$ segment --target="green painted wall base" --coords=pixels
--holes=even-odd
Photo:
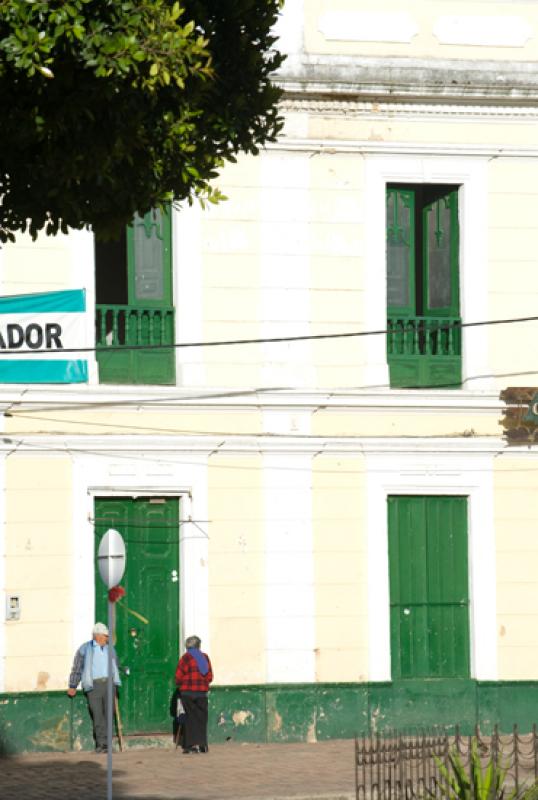
[[[351,738],[394,728],[402,730],[437,727],[452,729],[459,724],[463,733],[471,733],[476,724],[486,733],[496,724],[506,733],[516,724],[526,733],[538,718],[538,682],[479,682],[471,680],[440,680],[430,679],[368,684],[346,683],[215,686],[210,693],[209,741],[270,742],[315,741],[338,738]],[[71,700],[64,692],[28,692],[13,694],[0,694],[0,754],[34,751],[62,751],[91,749],[93,745],[86,703],[81,693]],[[159,736],[144,736],[144,746],[166,746],[171,727]],[[141,738],[128,736],[127,746],[141,746]]]

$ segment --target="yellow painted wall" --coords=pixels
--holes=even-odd
[[[398,142],[428,144],[444,144],[486,146],[521,145],[534,146],[535,121],[520,120],[516,126],[512,120],[500,118],[479,120],[459,117],[455,113],[426,116],[417,114],[407,117],[398,117],[394,111],[388,113],[381,110],[375,110],[360,115],[348,114],[319,114],[310,116],[308,123],[308,135],[314,139],[342,140],[378,143],[387,142]]]
[[[313,462],[312,482],[316,633],[316,681],[363,681],[368,680],[366,531],[365,516],[365,479],[363,458],[319,456]]]
[[[499,436],[501,432],[499,425],[501,412],[493,411],[481,414],[466,412],[425,411],[413,410],[402,412],[395,408],[380,412],[366,410],[342,411],[317,411],[312,418],[312,434],[319,436],[335,437],[358,436],[376,437],[417,436],[444,436],[448,437],[465,436]]]
[[[218,186],[228,199],[224,202],[207,210],[202,216],[201,259],[203,275],[203,336],[206,341],[241,339],[256,339],[260,337],[260,298],[259,291],[261,158],[243,157],[235,164],[226,164],[219,177]],[[213,386],[246,385],[259,385],[259,370],[260,354],[258,345],[242,346],[205,348],[196,355],[204,361],[206,372],[206,383]]]
[[[71,464],[69,458],[10,455],[5,462],[6,492],[5,551],[6,593],[20,594],[22,606],[21,620],[5,624],[5,691],[25,691],[35,689],[64,689],[67,680],[66,667],[72,657],[71,647],[73,574],[72,551],[72,489]]]
[[[281,318],[278,300],[274,309],[271,292],[297,288],[307,293],[309,333],[333,332],[361,325],[364,303],[362,295],[363,223],[363,161],[355,156],[295,153],[269,151],[256,158],[246,157],[223,169],[219,184],[229,200],[203,216],[204,332],[208,340],[246,338],[279,335],[297,320],[295,314]],[[254,345],[206,349],[203,354],[208,384],[216,385],[287,385],[290,358],[301,345]],[[344,378],[349,363],[360,364],[364,359],[361,342],[345,342],[327,352],[322,344],[313,344],[307,358],[316,364],[317,376],[312,382],[333,385]],[[268,178],[275,167],[285,172],[282,184],[272,185]],[[297,277],[297,265],[300,260],[303,279]],[[286,162],[291,168],[286,176]]]
[[[39,411],[16,415],[6,420],[5,434],[15,437],[25,434],[49,434],[56,433],[96,435],[205,435],[227,436],[242,435],[258,435],[265,431],[262,411],[209,410],[201,413],[190,413],[186,411],[156,413],[114,412]],[[318,410],[311,416],[311,434],[315,436],[337,437],[364,436],[498,436],[502,433],[499,423],[502,413],[499,403],[499,410],[494,409],[480,413],[467,411],[429,411],[388,409],[380,412],[371,409],[339,410]],[[294,428],[291,422],[282,432],[294,434]],[[500,386],[512,385],[511,379],[500,379]]]
[[[212,657],[220,684],[260,683],[265,681],[265,610],[264,511],[262,489],[261,456],[228,457],[216,455],[209,459],[208,474],[209,543],[209,609]]]
[[[219,411],[212,409],[197,413],[184,410],[154,412],[150,411],[114,410],[53,410],[49,411],[42,409],[14,415],[6,419],[4,432],[13,436],[24,434],[77,433],[89,435],[152,435],[217,434],[255,434],[261,432],[261,415],[256,411],[241,410]]]
[[[538,159],[495,159],[489,162],[489,281],[488,292],[489,314],[491,319],[536,316],[538,305],[538,258],[535,245],[536,229],[536,216],[538,212]],[[489,329],[489,347],[499,387],[536,385],[535,343],[538,339],[538,321],[517,324],[493,326]]]
[[[61,234],[54,237],[48,237],[42,234],[34,243],[29,235],[17,234],[17,240],[15,244],[2,245],[0,282],[1,294],[6,295],[33,293],[44,291],[58,291],[70,288],[72,264],[72,253],[68,237]]]
[[[364,160],[355,154],[333,154],[319,153],[309,158],[310,187],[311,317],[311,333],[315,335],[364,329],[365,285],[364,221],[366,198],[364,192]],[[320,386],[347,386],[359,381],[365,360],[365,341],[360,339],[316,340],[312,345],[312,356],[315,366],[316,384]]]
[[[497,555],[497,603],[499,674],[500,680],[535,680],[538,672],[538,466],[534,458],[507,455],[496,459],[494,472],[496,541]]]

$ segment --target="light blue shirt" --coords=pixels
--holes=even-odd
[[[92,679],[95,680],[101,678],[108,678],[108,644],[102,647],[93,639]]]

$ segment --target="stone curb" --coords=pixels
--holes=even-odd
[[[315,794],[313,793],[297,795],[259,795],[247,797],[241,797],[241,800],[356,800],[356,796],[354,792],[345,793],[339,792],[337,793],[331,793]],[[215,796],[214,800],[219,800],[221,799]]]

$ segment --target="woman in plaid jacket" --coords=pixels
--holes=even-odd
[[[201,640],[196,636],[190,636],[185,643],[186,651],[179,661],[176,669],[175,678],[176,682],[186,714],[183,730],[183,753],[204,753],[208,751],[207,734],[208,710],[208,695],[209,685],[213,679],[212,667],[209,657],[200,650]]]

